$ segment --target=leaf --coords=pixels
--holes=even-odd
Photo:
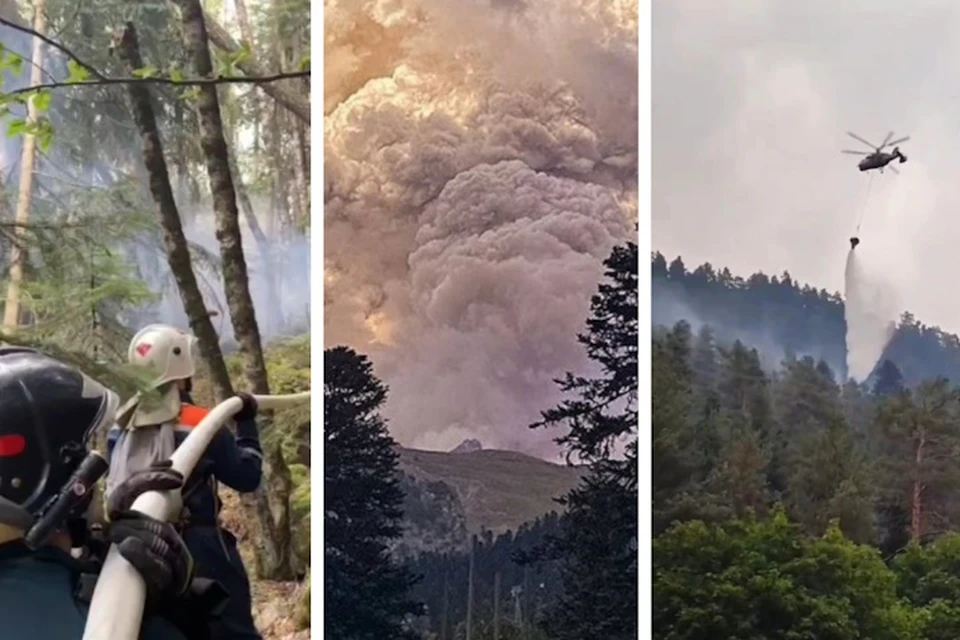
[[[232,65],[238,65],[243,62],[250,60],[252,57],[252,53],[249,46],[245,43],[231,56],[232,60]]]
[[[200,93],[200,86],[194,86],[182,92],[181,97],[186,101],[191,101],[195,100],[199,97]]]
[[[41,150],[45,152],[49,150],[53,139],[54,131],[52,125],[48,120],[43,120],[36,135],[37,142]]]
[[[15,75],[19,75],[22,73],[24,61],[21,56],[12,52],[7,52],[7,64],[14,74]]]
[[[27,122],[23,119],[17,119],[9,121],[7,129],[7,137],[15,137],[24,134],[27,129]]]
[[[67,63],[68,75],[66,82],[70,84],[79,83],[86,81],[90,75],[89,71],[74,60],[70,59]]]
[[[228,77],[233,75],[233,67],[231,61],[226,59],[220,58],[217,62],[217,76],[222,77]]]
[[[42,90],[33,94],[32,98],[34,107],[39,111],[42,112],[49,110],[52,96],[50,90]]]
[[[172,81],[176,83],[183,82],[184,78],[182,72],[177,68],[171,68],[169,71],[169,76]]]
[[[297,66],[298,71],[306,71],[310,70],[311,61],[311,57],[309,53],[306,53],[300,60]]]
[[[132,75],[136,78],[144,79],[156,76],[159,71],[156,67],[152,66],[148,66],[140,69],[137,69],[132,72]]]

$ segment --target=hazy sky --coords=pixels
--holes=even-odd
[[[652,227],[653,247],[671,259],[681,253],[689,267],[707,261],[744,276],[759,269],[769,272],[790,271],[796,278],[833,291],[842,290],[845,258],[860,212],[866,209],[858,252],[867,270],[886,273],[895,286],[902,305],[924,322],[960,333],[960,302],[954,294],[960,266],[960,3],[953,1],[847,1],[805,0],[801,2],[686,0],[655,0],[653,10],[653,126]],[[890,130],[912,138],[900,148],[909,158],[898,177],[888,172],[874,178],[867,198],[868,174],[857,171],[858,156],[840,154],[840,148],[863,148],[845,134],[848,129],[878,145]]]

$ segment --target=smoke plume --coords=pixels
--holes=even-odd
[[[509,448],[549,456],[553,434],[525,428],[558,399],[553,380],[567,370],[584,371],[587,363],[575,336],[582,329],[603,268],[601,263],[613,246],[633,236],[637,202],[637,2],[614,0],[389,0],[325,1],[325,339],[328,345],[347,344],[371,355],[378,373],[392,389],[386,410],[393,434],[403,445],[446,449],[471,436],[489,448]]]

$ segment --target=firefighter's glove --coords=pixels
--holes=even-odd
[[[133,473],[114,490],[107,501],[107,511],[110,522],[108,536],[109,542],[116,544],[121,555],[137,569],[146,583],[148,603],[153,604],[168,597],[180,595],[189,586],[193,571],[193,561],[185,545],[173,525],[129,510],[139,496],[149,491],[167,491],[181,489],[184,484],[183,475],[171,468],[171,461],[167,460]]]
[[[135,472],[114,489],[108,498],[107,507],[108,516],[113,520],[113,513],[127,512],[139,496],[145,493],[153,491],[168,491],[180,489],[184,486],[184,479],[181,473],[173,469],[171,460],[166,460],[154,464],[147,468]]]
[[[258,411],[258,405],[256,400],[252,395],[245,392],[239,392],[235,395],[242,400],[242,407],[234,416],[234,420],[238,423],[254,420]]]
[[[124,512],[112,514],[109,532],[109,540],[117,546],[119,552],[142,576],[146,584],[147,604],[151,608],[160,603],[183,594],[190,585],[193,575],[193,560],[185,544],[172,524],[160,521],[135,512]]]

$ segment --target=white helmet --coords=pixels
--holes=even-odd
[[[147,326],[138,332],[131,341],[128,351],[128,361],[132,365],[149,370],[157,376],[153,382],[158,387],[169,382],[191,378],[196,374],[194,350],[197,342],[196,336],[172,326],[156,324]]]

